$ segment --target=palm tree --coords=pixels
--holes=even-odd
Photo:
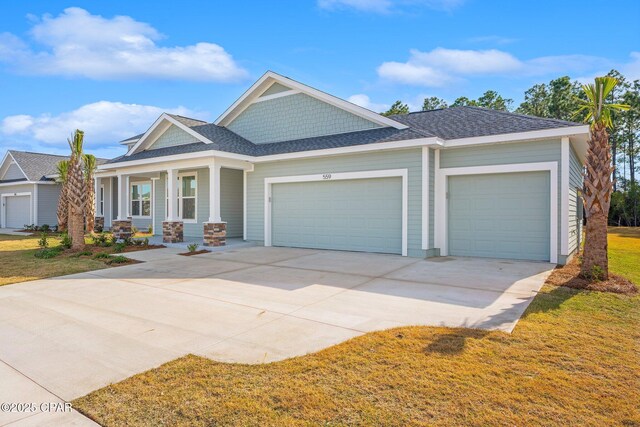
[[[607,221],[613,184],[612,179],[613,168],[611,162],[611,150],[608,131],[612,126],[612,112],[630,108],[626,105],[607,103],[607,98],[619,81],[615,78],[608,76],[595,78],[595,83],[581,86],[587,100],[579,100],[581,105],[575,114],[586,113],[585,122],[590,123],[590,135],[585,166],[583,199],[587,215],[587,221],[584,250],[581,273],[585,278],[608,280],[607,227]]]
[[[69,160],[61,160],[56,167],[58,176],[55,181],[61,184],[61,186],[57,208],[57,222],[59,231],[67,231],[68,213],[68,198],[66,193],[67,191],[67,177],[69,164]]]
[[[67,139],[71,150],[71,156],[67,176],[67,192],[69,211],[69,219],[68,223],[69,235],[72,241],[72,248],[75,250],[81,250],[85,247],[84,236],[84,221],[86,202],[87,199],[86,194],[85,174],[83,148],[83,138],[84,134],[81,130],[76,130],[72,138]]]
[[[95,225],[96,206],[95,201],[96,196],[95,191],[94,176],[96,169],[96,157],[90,154],[86,154],[84,157],[84,167],[86,190],[86,228],[88,233],[93,233]]]

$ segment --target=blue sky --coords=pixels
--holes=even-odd
[[[122,153],[116,141],[144,131],[163,110],[213,120],[266,70],[272,70],[380,112],[398,98],[419,109],[424,96],[438,96],[450,101],[461,95],[473,98],[492,88],[519,103],[527,87],[565,74],[584,81],[615,67],[631,78],[640,78],[640,32],[636,23],[640,13],[640,1],[617,1],[614,6],[605,1],[560,1],[397,0],[326,0],[213,2],[209,1],[156,2],[146,1],[44,1],[3,2],[0,17],[0,148],[66,153],[66,138],[77,126],[86,132],[86,150],[108,158]],[[601,19],[606,36],[593,35]]]

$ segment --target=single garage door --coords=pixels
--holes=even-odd
[[[25,224],[30,224],[31,220],[30,217],[31,213],[30,210],[30,196],[11,196],[9,197],[4,197],[5,205],[5,226],[8,228],[23,228]]]
[[[528,172],[526,173],[512,173],[462,176],[452,176],[448,178],[449,216],[448,220],[449,234],[449,251],[450,255],[548,261],[550,257],[550,217],[549,172]]]
[[[272,246],[281,246],[402,254],[402,179],[398,178],[379,178],[272,184]]]

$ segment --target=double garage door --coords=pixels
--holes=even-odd
[[[7,228],[23,228],[25,224],[29,224],[31,221],[30,217],[31,213],[30,204],[31,204],[31,200],[30,196],[27,195],[23,196],[13,196],[3,197],[4,205],[4,226]]]
[[[402,177],[283,183],[273,184],[271,189],[272,211],[272,246],[279,246],[402,254]]]
[[[460,176],[449,176],[448,181],[448,234],[449,255],[548,261],[550,257],[550,179],[549,172],[527,172]]]
[[[271,190],[272,209],[271,214],[272,232],[272,245],[279,246],[402,254],[402,178],[396,177],[330,181],[274,183]],[[448,246],[450,255],[546,261],[550,260],[550,176],[548,172],[527,172],[457,176],[448,176]]]

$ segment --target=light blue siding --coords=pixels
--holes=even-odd
[[[46,224],[53,226],[57,224],[57,207],[60,191],[60,185],[55,184],[38,184],[38,225],[42,225]]]
[[[421,247],[422,243],[421,231],[422,223],[421,211],[422,207],[421,199],[422,183],[421,149],[407,149],[403,150],[366,153],[349,155],[256,164],[254,172],[247,173],[247,239],[259,242],[264,241],[264,178],[271,177],[346,172],[394,169],[408,169],[408,252],[409,256],[421,257],[425,255]]]
[[[243,171],[241,170],[222,168],[220,175],[220,200],[221,220],[227,222],[227,237],[243,237]]]
[[[25,176],[20,169],[17,164],[11,164],[7,169],[7,170],[2,178],[4,180],[21,179],[25,179],[26,177]]]
[[[198,142],[198,139],[176,126],[172,125],[147,149],[150,150],[173,146],[184,145],[193,143]]]
[[[452,176],[448,178],[449,246],[449,254],[456,256],[471,256],[548,261],[550,257],[549,236],[550,225],[549,172],[516,173]]]
[[[272,190],[272,245],[282,246],[387,253],[402,254],[402,178],[374,178],[353,180],[306,182],[274,184]]]
[[[264,143],[335,134],[376,128],[381,127],[377,124],[304,94],[295,94],[252,104],[228,125],[228,128],[234,132],[255,143]]]
[[[580,219],[582,215],[578,210],[581,209],[582,205],[578,195],[578,190],[581,190],[583,185],[582,164],[572,147],[570,150],[570,163],[569,186],[569,245],[568,247],[570,256],[578,248],[580,241],[582,230],[582,223]]]
[[[557,162],[558,168],[558,201],[558,224],[561,224],[561,187],[561,144],[560,140],[542,140],[536,141],[488,145],[441,150],[440,163],[440,168],[482,166],[540,162]],[[561,227],[558,225],[558,253],[560,253],[561,233]]]

